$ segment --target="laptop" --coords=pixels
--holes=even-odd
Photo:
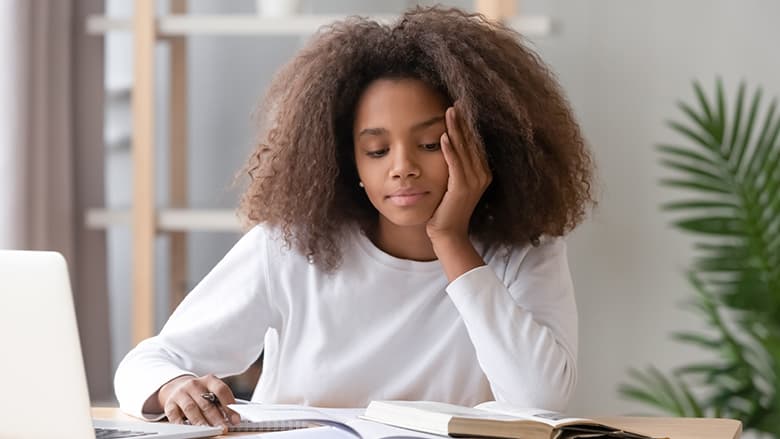
[[[222,433],[222,428],[133,421],[95,420],[91,418],[90,404],[66,262],[58,252],[44,252],[0,250],[0,374],[3,395],[0,399],[0,438],[95,438],[134,437],[161,439],[177,439],[211,437]],[[127,432],[136,433],[130,437]]]

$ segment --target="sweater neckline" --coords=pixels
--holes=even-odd
[[[427,261],[417,261],[406,259],[396,257],[385,252],[379,248],[368,238],[363,230],[357,228],[356,232],[353,234],[359,247],[365,255],[386,266],[396,269],[408,272],[431,272],[442,271],[441,263],[437,260]]]

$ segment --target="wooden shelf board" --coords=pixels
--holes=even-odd
[[[157,213],[157,230],[165,232],[184,231],[241,232],[240,224],[234,210],[230,209],[160,209]],[[87,227],[94,229],[102,229],[114,226],[130,226],[131,220],[131,210],[87,209],[85,220]]]
[[[314,33],[319,29],[335,21],[345,19],[349,15],[302,15],[280,18],[270,18],[254,15],[226,15],[170,15],[160,16],[156,19],[158,35],[163,36],[221,35],[298,35]],[[552,30],[552,20],[546,16],[522,16],[506,20],[509,25],[527,37],[549,36]],[[132,30],[132,22],[130,18],[117,18],[98,15],[92,15],[87,18],[87,34],[98,35],[116,31],[124,31],[128,32]],[[399,15],[371,15],[370,18],[385,23],[390,23],[397,19]]]

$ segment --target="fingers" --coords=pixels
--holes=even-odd
[[[189,393],[178,392],[171,396],[172,404],[176,406],[183,414],[183,419],[189,421],[190,424],[195,425],[210,425],[206,419],[205,415],[201,411],[200,407],[198,404]]]
[[[222,405],[234,404],[235,400],[234,396],[228,385],[222,381],[215,377],[209,376],[214,379],[212,379],[207,382],[206,385],[209,391],[215,394]]]
[[[467,157],[468,169],[474,169],[479,174],[481,174],[483,170],[486,175],[490,173],[486,155],[484,149],[477,146],[473,135],[468,137],[463,129],[463,123],[459,113],[453,106],[453,113],[452,117],[455,125],[463,141],[463,145],[471,143],[473,147],[463,149],[463,156]]]
[[[210,401],[202,397],[202,394],[207,392],[207,390],[198,390],[196,394],[193,395],[189,395],[194,402],[198,410],[208,425],[217,425],[226,426],[228,422],[219,404]],[[185,415],[188,413],[185,408]]]
[[[441,149],[448,167],[449,176],[448,183],[448,190],[452,189],[452,185],[456,182],[459,182],[462,178],[462,165],[458,158],[457,153],[454,149],[448,133],[444,133],[441,137],[440,142],[442,147]]]
[[[164,407],[164,412],[170,423],[181,424],[186,420],[185,415],[179,407],[177,403],[172,399],[174,398],[169,398]]]
[[[202,397],[203,393],[213,392],[222,404],[230,404],[236,402],[228,386],[212,374],[201,378],[192,378],[185,380],[171,392],[164,404],[163,409],[170,422],[175,423],[182,423],[186,421],[194,425],[218,425],[226,428],[229,422],[237,423],[241,419],[236,413],[217,403],[212,402]]]
[[[448,164],[452,163],[450,170],[456,172],[455,178],[461,177],[466,184],[484,188],[490,183],[492,177],[487,160],[479,147],[471,144],[462,128],[460,117],[455,107],[449,107],[445,113],[445,121],[447,128],[447,133],[442,138],[443,150],[449,149],[449,156],[445,151],[445,158]]]
[[[233,424],[238,424],[240,421],[240,415],[227,407],[227,405],[236,403],[235,398],[230,388],[222,381],[214,377],[214,380],[210,381],[208,385],[209,391],[213,392],[217,397],[220,403],[220,407],[226,419]]]
[[[451,147],[452,146],[458,161],[461,162],[464,169],[469,169],[471,166],[471,158],[468,149],[470,148],[464,148],[467,142],[466,142],[454,107],[449,107],[445,113],[445,122],[447,129],[447,134],[449,137]]]

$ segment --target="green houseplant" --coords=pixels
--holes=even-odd
[[[667,125],[684,140],[678,144],[658,145],[662,165],[674,176],[663,180],[662,184],[678,189],[684,196],[661,207],[674,215],[673,226],[694,237],[695,257],[687,272],[688,281],[696,294],[690,302],[692,310],[704,319],[707,330],[674,333],[677,341],[709,351],[711,360],[684,366],[665,374],[653,366],[629,371],[629,382],[620,385],[619,392],[626,398],[638,401],[674,415],[730,417],[742,420],[745,428],[780,438],[780,140],[780,117],[777,113],[777,98],[764,105],[760,88],[747,97],[745,83],[740,85],[733,103],[727,104],[722,82],[718,79],[713,95],[707,96],[699,83],[694,83],[695,104],[680,102],[678,106],[684,116],[683,122],[670,121]]]

